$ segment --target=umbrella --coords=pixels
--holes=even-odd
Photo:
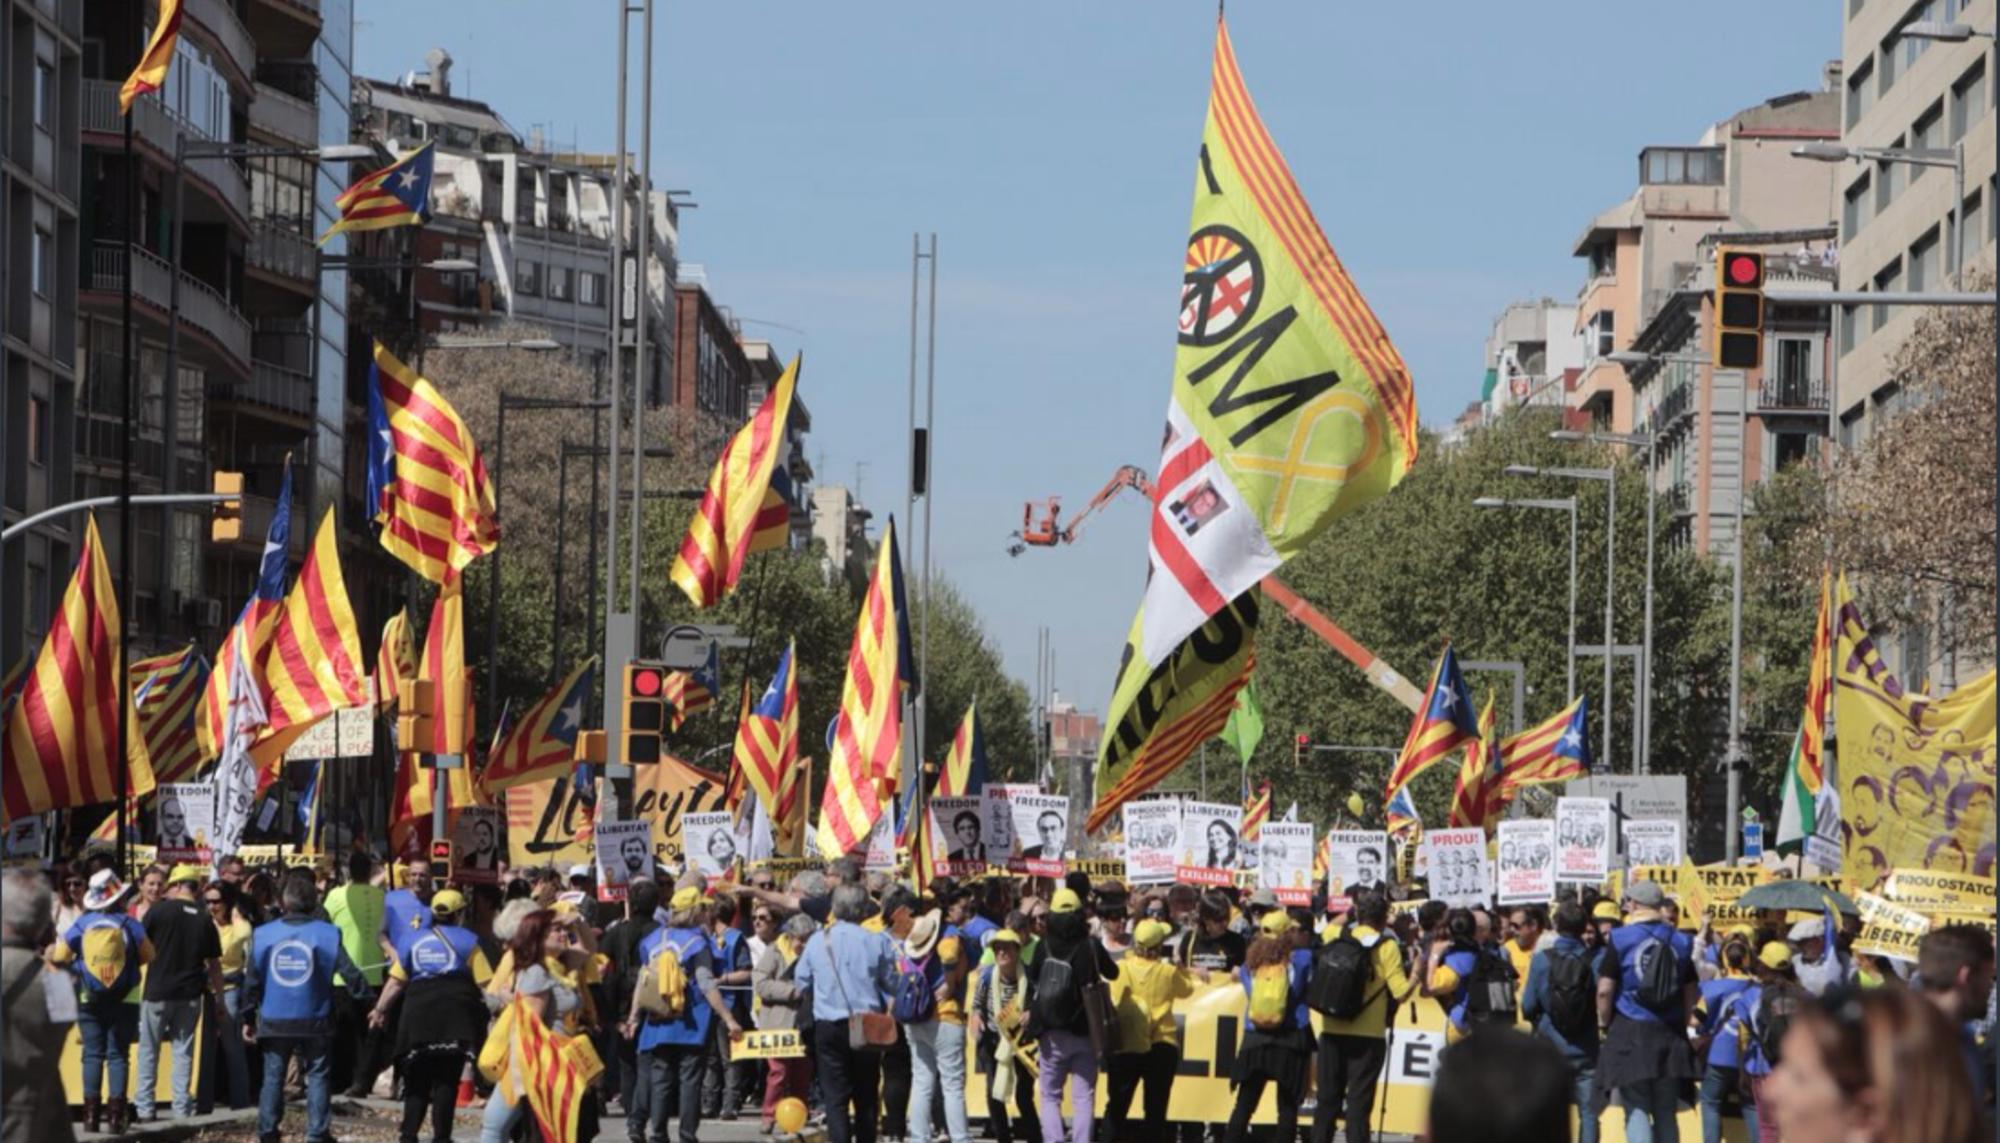
[[[1829,901],[1844,914],[1858,915],[1858,908],[1852,899],[1837,891],[1804,880],[1783,880],[1754,887],[1746,892],[1737,902],[1737,906],[1748,909],[1823,912]]]

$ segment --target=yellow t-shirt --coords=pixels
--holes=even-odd
[[[962,940],[958,935],[942,937],[938,942],[935,951],[948,978],[959,972],[964,960]],[[937,1002],[937,1017],[941,1021],[963,1026],[966,1022],[965,1000],[963,994],[964,983],[950,990],[945,998]]]
[[[1429,986],[1431,992],[1441,998],[1439,1004],[1449,1007],[1448,997],[1456,991],[1462,981],[1460,975],[1440,958],[1430,972]],[[1460,1031],[1455,1023],[1447,1019],[1445,1023],[1448,1044],[1454,1043],[1463,1038],[1466,1033]]]
[[[1324,1020],[1323,1031],[1328,1034],[1368,1037],[1379,1037],[1384,1034],[1390,1001],[1407,1001],[1416,986],[1406,973],[1400,944],[1369,926],[1355,924],[1352,928],[1353,935],[1365,946],[1369,946],[1374,958],[1372,976],[1366,987],[1364,1007],[1351,1021]],[[1343,930],[1336,926],[1325,930],[1323,941],[1336,940]]]
[[[1516,972],[1517,989],[1525,986],[1534,952],[1533,947],[1523,949],[1514,938],[1510,938],[1501,945]]]
[[[238,917],[226,925],[217,924],[221,948],[220,969],[224,977],[239,976],[245,971],[247,947],[254,933],[254,928],[248,921]]]
[[[1120,975],[1111,984],[1114,1006],[1118,1015],[1121,1051],[1145,1051],[1157,1044],[1177,1044],[1177,1029],[1173,1012],[1174,1000],[1192,997],[1194,985],[1193,973],[1170,961],[1128,955],[1119,963]]]

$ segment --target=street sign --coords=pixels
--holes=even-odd
[[[1612,834],[1618,857],[1623,857],[1623,822],[1630,820],[1672,820],[1680,822],[1682,838],[1693,839],[1687,827],[1686,779],[1682,776],[1595,775],[1566,783],[1563,796],[1603,798],[1610,802],[1613,816]]]
[[[287,749],[284,756],[286,761],[371,757],[374,747],[373,710],[366,708],[345,708],[336,710],[308,727]]]
[[[739,636],[735,625],[707,625],[681,624],[669,629],[662,638],[659,657],[669,670],[690,671],[700,669],[708,663],[711,646],[727,649],[746,648],[749,644],[747,637]]]
[[[1746,821],[1743,826],[1743,835],[1742,854],[1744,858],[1759,859],[1763,856],[1763,827],[1759,821]]]

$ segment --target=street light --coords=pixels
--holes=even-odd
[[[1576,698],[1576,661],[1578,582],[1578,519],[1577,500],[1574,496],[1560,499],[1510,499],[1494,497],[1478,497],[1473,500],[1474,506],[1484,509],[1522,508],[1566,511],[1570,517],[1570,553],[1567,656],[1566,661],[1566,693],[1569,700]]]
[[[1853,147],[1832,143],[1817,142],[1798,145],[1791,152],[1792,157],[1822,162],[1868,161],[1952,169],[1954,176],[1954,192],[1948,213],[1952,236],[1946,252],[1948,259],[1947,273],[1955,283],[1961,263],[1960,255],[1963,243],[1961,210],[1964,199],[1964,165],[1963,142],[1951,148]],[[1969,36],[1973,29],[1965,28]]]
[[[426,340],[427,347],[443,350],[470,350],[511,349],[535,352],[555,351],[561,348],[561,343],[548,338],[508,339],[486,339],[440,336]]]
[[[1952,43],[1963,43],[1974,38],[1995,39],[1996,31],[1992,28],[1980,29],[1964,23],[1926,20],[1913,22],[1903,27],[1897,34],[1901,38],[1921,39]]]
[[[1606,359],[1622,366],[1630,367],[1658,362],[1675,364],[1708,365],[1709,360],[1698,355],[1662,353],[1650,353],[1628,350],[1621,350],[1605,355]],[[1580,435],[1573,437],[1564,437],[1556,439],[1581,439]]]
[[[1615,549],[1616,487],[1616,470],[1612,468],[1541,467],[1526,465],[1509,465],[1502,469],[1504,475],[1525,476],[1546,476],[1580,480],[1602,480],[1607,490],[1606,589],[1603,642],[1605,646],[1602,701],[1603,721],[1601,757],[1608,763],[1612,756],[1612,725],[1610,694],[1613,683],[1613,659],[1610,649],[1614,644]]]

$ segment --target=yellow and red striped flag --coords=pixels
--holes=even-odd
[[[799,758],[795,764],[785,772],[775,808],[771,811],[774,847],[780,856],[803,856],[803,846],[814,762],[809,756]]]
[[[6,762],[0,769],[0,807],[9,821],[32,813],[117,801],[123,794],[142,795],[154,789],[155,781],[143,733],[120,672],[121,626],[115,591],[93,513],[88,520],[83,546],[71,579],[30,672],[5,722]],[[126,754],[129,781],[121,791],[116,756],[121,702],[131,726]]]
[[[479,797],[469,765],[440,771],[422,765],[417,753],[398,754],[398,766],[389,817],[389,838],[392,853],[406,858],[423,856],[433,813],[432,787],[435,773],[445,774],[446,810],[487,804]]]
[[[795,640],[783,653],[769,685],[752,705],[746,689],[744,707],[733,746],[733,770],[747,783],[776,826],[782,813],[781,796],[787,777],[798,761],[798,696],[794,666]]]
[[[673,671],[668,673],[663,681],[662,693],[671,710],[671,729],[678,731],[690,717],[708,709],[719,699],[720,687],[719,646],[712,642],[704,665],[692,671]]]
[[[1399,790],[1418,775],[1463,745],[1479,738],[1476,718],[1453,650],[1447,645],[1435,666],[1421,707],[1413,717],[1410,729],[1385,786],[1384,804],[1391,802]]]
[[[1478,718],[1479,737],[1467,744],[1465,757],[1455,784],[1448,816],[1449,827],[1475,827],[1489,831],[1498,820],[1500,810],[1504,805],[1502,760],[1496,728],[1494,696],[1489,692],[1483,709]]]
[[[1811,646],[1804,710],[1782,783],[1781,813],[1774,839],[1774,846],[1798,846],[1827,824],[1819,821],[1825,777],[1825,731],[1833,694],[1833,646],[1835,619],[1831,568],[1823,570],[1815,628]]]
[[[569,774],[576,766],[576,748],[589,695],[594,685],[595,656],[585,661],[527,711],[489,754],[478,785],[487,795],[532,781]]]
[[[409,225],[421,226],[429,215],[429,196],[433,177],[435,153],[433,144],[427,142],[386,167],[363,176],[336,197],[334,204],[340,216],[318,240],[322,244],[335,234],[350,231],[369,231]]]
[[[210,665],[192,644],[174,652],[133,662],[129,670],[135,705],[157,783],[179,782],[191,777],[203,761],[196,726],[196,714]]]
[[[378,651],[376,676],[375,676],[377,708],[394,706],[397,702],[401,682],[416,678],[417,656],[407,608],[398,611],[385,622]]]
[[[828,858],[838,858],[862,846],[886,807],[885,798],[900,775],[902,751],[902,683],[907,672],[903,651],[903,598],[899,555],[893,519],[889,520],[879,545],[876,569],[861,605],[851,646],[823,796],[817,843]]]
[[[977,699],[970,705],[955,734],[944,764],[940,770],[933,797],[975,797],[981,795],[987,779],[988,763],[983,736],[977,717]]]
[[[713,606],[735,589],[748,553],[784,546],[789,532],[789,508],[777,497],[781,511],[771,512],[773,467],[782,461],[787,450],[787,426],[800,360],[795,356],[752,417],[722,449],[669,574],[698,609]]]
[[[255,718],[261,721],[268,684],[264,675],[264,658],[285,595],[284,579],[288,564],[291,511],[292,470],[288,453],[261,557],[257,583],[220,647],[205,686],[196,722],[204,759],[219,755],[230,733],[227,723],[233,699],[246,714],[256,711]],[[255,693],[255,703],[233,692],[240,676]],[[260,723],[252,720],[237,729],[247,732]],[[236,667],[240,655],[244,669]]]
[[[428,380],[417,375],[377,342],[375,346],[371,392],[368,485],[383,547],[425,578],[438,584],[496,546],[500,536],[491,484],[478,449],[461,417]]]
[[[129,114],[133,103],[143,94],[162,90],[173,58],[183,16],[182,0],[160,0],[160,17],[135,68],[121,86],[119,94],[121,114]]]
[[[1272,788],[1267,780],[1261,784],[1256,794],[1246,800],[1239,833],[1241,839],[1245,844],[1260,841],[1262,827],[1269,818],[1272,807]]]
[[[434,737],[424,745],[423,753],[467,755],[471,752],[473,728],[472,690],[464,658],[463,579],[455,572],[448,574],[436,597],[418,668],[418,679],[432,682]]]
[[[364,705],[368,699],[365,668],[355,619],[341,569],[334,513],[330,507],[322,518],[312,546],[276,620],[264,657],[263,672],[270,698],[267,713],[271,732],[314,721],[337,709]]]
[[[517,1106],[524,1094],[543,1138],[550,1143],[575,1143],[579,1134],[580,1112],[589,1095],[589,1085],[603,1070],[603,1064],[587,1036],[568,1036],[542,1022],[529,999],[515,999],[496,1024],[495,1034],[505,1039],[510,1045],[508,1064],[493,1077],[506,1098]]]

